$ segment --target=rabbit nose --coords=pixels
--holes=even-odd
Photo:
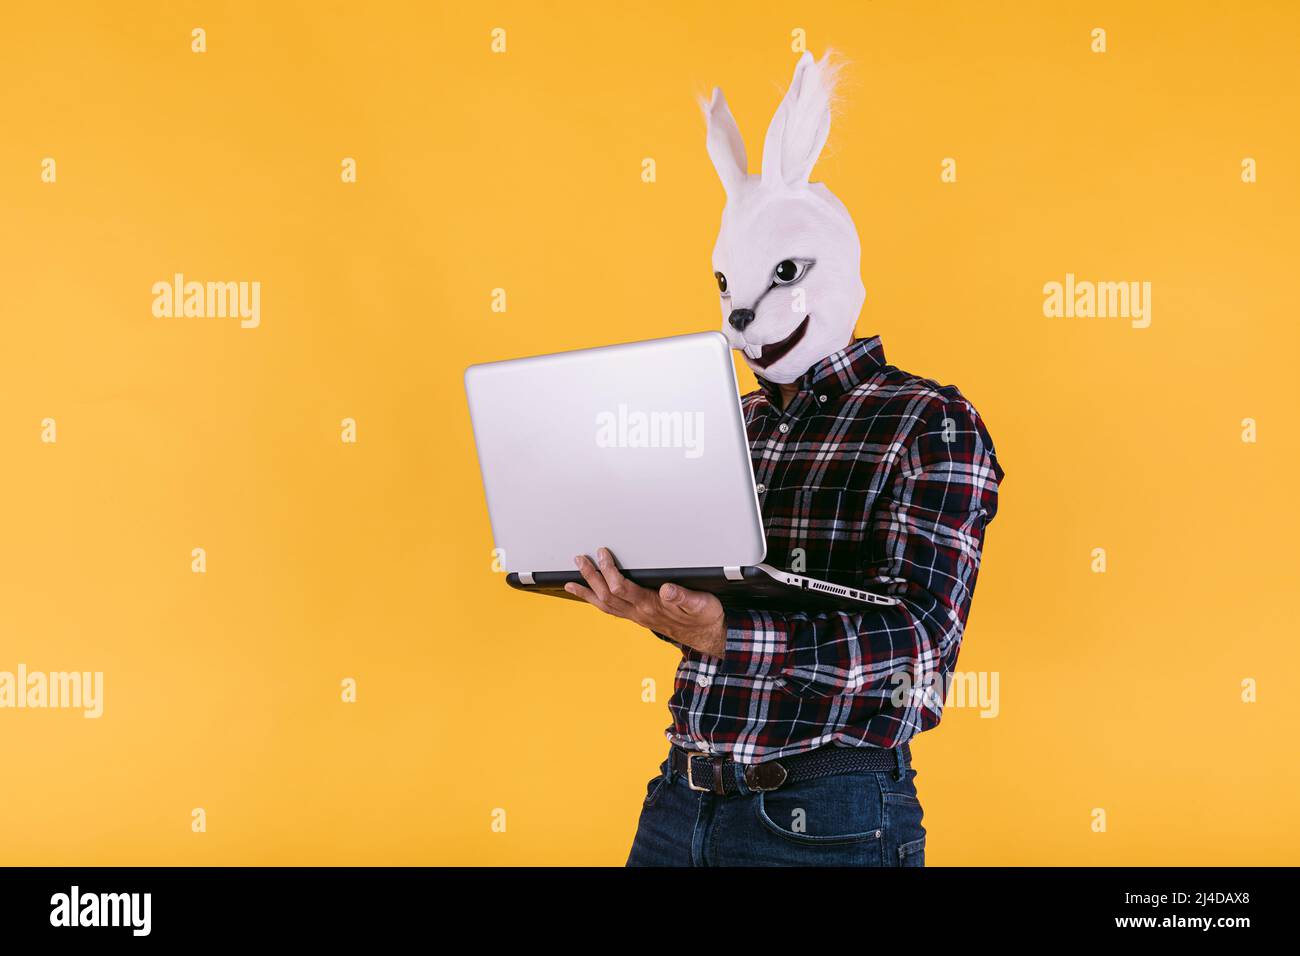
[[[738,331],[743,332],[746,327],[754,321],[755,317],[754,311],[749,309],[735,309],[729,314],[728,321],[731,326]]]

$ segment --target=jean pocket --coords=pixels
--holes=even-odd
[[[917,797],[911,794],[895,792],[886,792],[884,795],[884,800],[886,804],[892,804],[917,808],[921,808],[921,803]]]
[[[898,866],[903,867],[925,867],[925,847],[926,839],[923,837],[918,840],[903,844],[898,847]]]
[[[649,781],[647,785],[646,795],[642,805],[645,807],[652,807],[656,802],[668,780],[667,772],[662,769],[660,773]]]
[[[892,791],[884,793],[884,812],[886,835],[885,855],[894,866],[924,866],[924,855],[926,832],[923,822],[924,810],[914,792],[900,791]]]
[[[760,791],[755,800],[755,813],[760,823],[770,832],[792,843],[808,846],[827,846],[853,844],[879,843],[883,835],[882,828],[873,826],[869,828],[852,832],[824,832],[810,833],[788,828],[779,823],[771,816],[766,802],[767,794]]]

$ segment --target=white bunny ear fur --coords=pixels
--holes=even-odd
[[[729,197],[733,195],[748,176],[747,157],[743,139],[720,88],[714,87],[711,100],[698,99],[707,123],[706,149]]]
[[[762,182],[767,186],[784,184],[790,186],[806,183],[828,137],[831,119],[831,105],[841,64],[831,62],[832,51],[828,50],[819,62],[808,52],[803,53],[796,65],[791,83],[769,126],[765,139],[762,163]]]

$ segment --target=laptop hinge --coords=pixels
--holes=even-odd
[[[743,580],[743,575],[739,566],[727,566],[723,568],[724,577],[729,580]]]
[[[518,572],[518,576],[521,583],[527,586],[533,586],[535,582],[534,581],[533,573],[521,571],[522,572]]]

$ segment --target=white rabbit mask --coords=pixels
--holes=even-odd
[[[771,382],[785,384],[799,380],[814,363],[848,346],[866,294],[860,276],[860,244],[855,224],[844,206],[821,182],[809,183],[809,176],[828,137],[836,67],[829,63],[829,53],[818,62],[806,51],[797,62],[791,84],[767,129],[760,176],[749,176],[743,138],[719,88],[714,88],[711,101],[703,106],[707,121],[707,150],[726,191],[727,199],[713,253],[713,265],[721,294],[722,330],[733,348],[741,351],[753,373]]]

